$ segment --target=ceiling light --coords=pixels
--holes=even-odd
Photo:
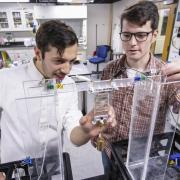
[[[57,2],[62,3],[71,3],[73,1],[71,0],[57,0]]]
[[[29,0],[0,0],[0,2],[5,2],[3,3],[10,2],[29,2]]]

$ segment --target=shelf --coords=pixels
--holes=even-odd
[[[26,29],[18,28],[12,28],[14,29],[10,28],[12,29],[6,28],[4,29],[0,28],[0,32],[19,32],[28,31],[32,31],[32,28],[24,28]]]
[[[28,10],[24,11],[25,10],[6,10],[8,11],[2,10],[4,11],[0,11],[0,32],[24,32],[26,31],[30,33],[32,32],[33,18],[33,14],[32,12],[28,12]]]

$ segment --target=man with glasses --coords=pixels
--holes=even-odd
[[[155,41],[158,33],[158,25],[159,17],[158,10],[156,6],[153,2],[147,1],[142,1],[126,9],[121,16],[121,28],[120,37],[125,54],[121,59],[116,60],[109,62],[103,71],[102,76],[103,80],[118,78],[132,78],[136,76],[141,72],[142,72],[148,75],[158,74],[160,71],[166,74],[169,80],[180,80],[180,66],[175,65],[173,64],[169,65],[165,65],[161,60],[154,57],[152,53],[150,52],[151,46]],[[102,154],[102,158],[105,171],[108,171],[110,167],[110,161],[108,157],[111,157],[111,152],[110,148],[108,144],[114,142],[119,141],[123,139],[128,139],[131,116],[133,89],[131,88],[121,88],[120,90],[113,92],[112,99],[112,104],[115,110],[117,123],[117,127],[109,128],[102,134],[107,141],[107,145],[105,149]],[[166,107],[166,99],[171,104],[177,97],[173,96],[173,98],[169,99],[166,96],[162,101],[162,110],[161,114],[163,118],[161,119],[159,127],[157,127],[156,132],[161,132],[164,127],[164,122]],[[147,129],[146,126],[143,126],[145,117],[148,114],[142,113],[141,121],[142,125],[136,131],[141,134],[144,134]],[[177,89],[171,89],[171,93],[175,94]],[[96,140],[92,141],[95,145]]]

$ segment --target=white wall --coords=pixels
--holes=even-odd
[[[134,1],[130,0],[123,0],[119,1],[115,3],[113,3],[113,18],[112,16],[113,20],[113,25],[116,24],[120,24],[120,18],[121,14],[123,11],[123,10],[132,5],[136,3],[137,2],[139,2],[139,0],[132,0]]]
[[[123,11],[123,10],[139,1],[139,0],[123,0],[119,1],[115,3],[113,3],[112,8],[112,30],[111,43],[112,49],[113,49],[118,52],[122,53],[123,51],[120,38],[119,36],[120,28],[120,18]],[[114,40],[114,39],[119,39],[115,41]],[[120,50],[117,50],[118,48]],[[119,32],[116,31],[118,30]],[[117,44],[118,43],[120,44]],[[116,48],[117,46],[117,49]]]
[[[6,10],[14,8],[12,9],[17,10],[21,10],[25,8],[29,9],[33,9],[34,4],[32,3],[0,3],[1,10]]]
[[[34,13],[35,19],[58,19],[56,18],[63,19],[72,19],[87,18],[87,6],[83,5],[66,5],[60,6],[62,5],[56,6],[53,5],[49,6],[43,6],[38,5],[34,6]],[[72,13],[69,13],[70,12]]]
[[[94,50],[95,52],[96,46],[96,23],[97,25],[97,45],[104,45],[104,44],[108,45],[109,44],[111,25],[111,4],[88,4],[87,7],[87,47],[87,55],[91,55],[91,57]]]

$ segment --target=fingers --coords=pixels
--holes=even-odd
[[[92,109],[90,112],[81,118],[79,122],[80,122],[80,125],[83,125],[87,123],[91,123],[94,117],[94,112]]]
[[[102,133],[102,128],[99,127],[101,126],[97,126],[97,125],[93,127],[89,133],[90,137],[95,137],[99,135],[100,133],[101,131]]]
[[[80,120],[79,122],[81,126],[83,126],[88,122],[88,118],[85,116],[83,116]]]
[[[0,173],[0,180],[5,180],[6,178],[5,173],[1,172]]]
[[[85,132],[89,134],[91,131],[93,127],[93,126],[89,117],[86,115],[87,116],[83,116],[80,120],[79,122],[81,127],[83,130]]]
[[[111,123],[109,124],[113,127],[115,127],[117,123],[116,120],[114,108],[111,106],[109,106],[109,112],[108,113],[109,117],[107,121],[109,123]]]
[[[86,115],[81,118],[79,122],[81,127],[82,127],[83,130],[87,133],[91,133],[92,129],[93,131],[93,126],[92,121],[94,117],[93,114],[94,116],[94,112],[92,111],[90,112]]]
[[[172,75],[171,75],[167,77],[167,80],[170,81],[176,81],[180,80],[180,73]]]
[[[168,63],[170,64],[166,64],[162,69],[163,74],[166,75],[167,75],[167,80],[169,81],[173,81],[180,80],[180,63]]]
[[[94,110],[93,110],[87,114],[88,115],[82,117],[79,122],[81,127],[83,128],[84,132],[88,133],[90,137],[94,137],[98,135],[99,135],[100,132],[104,132],[109,126],[114,127],[115,127],[117,123],[116,120],[115,116],[115,112],[112,106],[109,106],[108,114],[108,118],[107,123],[103,124],[101,124],[101,122],[94,124],[92,124],[92,121],[94,117]]]
[[[112,128],[113,127],[116,125],[116,121],[115,112],[112,106],[109,106],[108,115],[108,117],[107,124],[111,124]],[[80,121],[80,125],[84,125],[84,124],[88,123],[92,124],[92,122],[94,118],[94,110],[93,110],[89,112],[86,116],[82,117]]]

